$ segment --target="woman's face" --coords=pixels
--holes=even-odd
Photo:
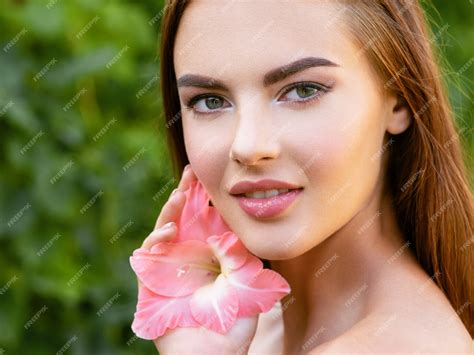
[[[258,257],[273,260],[293,258],[309,250],[343,227],[364,208],[382,175],[383,152],[388,148],[387,128],[393,118],[393,102],[384,96],[382,83],[376,76],[365,56],[364,50],[355,46],[341,25],[344,21],[344,8],[325,1],[228,1],[192,1],[181,20],[174,50],[174,61],[182,112],[182,120],[186,149],[191,166],[211,197],[212,202],[229,226],[241,239],[248,249]],[[251,216],[240,207],[237,197],[230,194],[231,186],[242,180],[255,181],[268,178],[285,181],[304,189],[285,211],[274,217]],[[301,62],[312,65],[302,70],[294,70],[290,64],[307,57],[316,58]],[[189,75],[207,77],[199,84]],[[209,97],[198,98],[187,107],[190,100],[203,93]],[[290,86],[303,81],[307,84],[294,88]]]

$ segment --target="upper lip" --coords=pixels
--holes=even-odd
[[[245,180],[247,181],[241,181],[232,186],[229,192],[234,195],[253,192],[258,191],[270,190],[275,189],[298,189],[302,187],[287,182],[271,179],[263,179],[265,180],[254,181],[256,182]]]

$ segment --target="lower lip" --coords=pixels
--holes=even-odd
[[[259,218],[267,218],[274,217],[278,215],[287,209],[300,194],[302,191],[302,189],[296,189],[288,192],[271,197],[267,198],[254,198],[242,196],[235,196],[238,200],[240,207],[248,214],[254,217]]]

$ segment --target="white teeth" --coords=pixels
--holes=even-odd
[[[258,191],[246,193],[245,194],[246,197],[255,198],[267,198],[272,197],[278,195],[282,193],[285,193],[289,191],[289,189],[271,189],[273,190]]]
[[[246,197],[259,198],[264,198],[265,196],[265,192],[263,191],[254,191],[256,192],[246,193],[245,195]]]
[[[275,196],[279,194],[279,191],[276,189],[272,189],[274,190],[265,191],[265,198],[271,197]]]

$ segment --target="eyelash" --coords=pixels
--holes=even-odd
[[[329,87],[319,84],[311,82],[298,82],[291,85],[284,91],[283,95],[285,95],[292,91],[293,89],[301,87],[310,87],[317,90],[315,94],[308,98],[300,100],[293,101],[289,100],[285,102],[292,104],[298,105],[299,107],[303,107],[307,105],[320,98],[324,94],[330,91],[331,87]],[[208,112],[200,112],[195,110],[194,106],[199,100],[209,98],[223,98],[217,95],[207,94],[200,94],[196,96],[187,101],[185,105],[187,109],[194,111],[194,115],[207,115],[212,114],[218,112],[218,110],[212,110]]]

